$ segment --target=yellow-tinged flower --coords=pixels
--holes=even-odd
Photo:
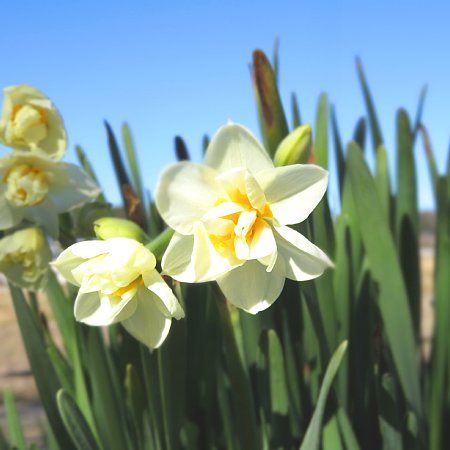
[[[49,264],[52,258],[51,251],[43,233],[39,228],[34,227],[30,228],[26,228],[0,239],[0,272],[4,273],[10,282],[19,286],[33,290],[37,290],[44,285],[46,281]]]
[[[42,153],[51,158],[57,160],[61,159],[67,147],[67,138],[63,121],[58,111],[48,97],[34,87],[27,85],[8,86],[4,91],[4,99],[2,116],[0,120],[0,142],[12,148]]]
[[[299,223],[307,218],[323,196],[327,187],[328,173],[318,166],[297,164],[284,167],[276,167],[262,146],[248,130],[236,124],[231,124],[221,128],[210,143],[205,156],[205,166],[185,161],[170,166],[163,172],[156,190],[156,204],[162,217],[175,232],[162,261],[163,270],[177,280],[187,282],[200,282],[216,280],[229,302],[251,313],[262,311],[272,304],[280,294],[286,278],[300,281],[312,279],[321,275],[332,263],[325,253],[288,225]]]
[[[60,254],[53,264],[68,282],[80,287],[74,306],[74,313],[77,320],[92,326],[104,326],[119,322],[126,328],[129,333],[149,347],[154,348],[159,347],[166,338],[170,328],[172,318],[180,319],[184,316],[184,312],[172,291],[162,278],[155,268],[156,262],[154,255],[140,243],[132,239],[118,237],[104,240],[87,241],[74,244]]]
[[[75,208],[98,196],[100,189],[88,175],[80,168],[72,164],[54,161],[46,157],[28,152],[16,151],[0,158],[0,230],[8,229],[18,224],[25,219],[40,225],[52,236],[56,237],[58,233],[58,214]]]

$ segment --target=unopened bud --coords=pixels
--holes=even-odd
[[[298,127],[282,140],[278,147],[274,157],[274,162],[275,166],[283,166],[301,163],[307,163],[311,152],[312,140],[312,133],[310,124],[306,124]]]
[[[108,217],[104,217],[96,220],[94,223],[94,230],[97,237],[104,240],[109,238],[120,237],[130,238],[135,240],[144,244],[148,243],[150,240],[149,236],[134,222],[124,219]]]

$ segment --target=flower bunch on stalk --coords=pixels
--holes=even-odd
[[[29,85],[19,85],[5,88],[2,116],[0,120],[0,143],[12,148],[12,152],[0,157],[0,229],[8,234],[0,241],[0,268],[14,284],[30,289],[36,290],[44,285],[51,253],[44,232],[53,238],[57,238],[59,233],[59,214],[70,211],[97,197],[101,191],[94,181],[79,167],[61,161],[67,146],[67,136],[63,121],[58,111],[51,101],[40,91]]]

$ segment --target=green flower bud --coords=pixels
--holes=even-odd
[[[306,124],[298,127],[285,138],[283,140],[279,145],[274,156],[274,162],[275,166],[283,166],[301,163],[307,163],[310,157],[312,142],[312,133],[310,124]]]
[[[108,217],[104,217],[96,220],[94,223],[94,230],[97,237],[104,240],[115,237],[123,237],[133,239],[144,244],[150,241],[149,237],[138,225],[131,221],[124,219]]]

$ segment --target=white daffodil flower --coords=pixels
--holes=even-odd
[[[28,152],[16,151],[0,158],[0,230],[8,229],[18,224],[24,219],[40,225],[53,237],[57,237],[58,231],[58,214],[72,209],[85,203],[99,195],[100,189],[84,171],[75,165],[61,162],[57,162],[45,157]]]
[[[326,254],[300,234],[287,226],[305,220],[323,197],[327,187],[328,173],[320,167],[313,165],[293,165],[276,168],[264,149],[250,131],[236,124],[229,124],[220,129],[211,142],[206,153],[204,166],[185,161],[170,166],[163,172],[156,190],[156,205],[162,217],[175,232],[162,261],[163,271],[177,280],[185,282],[202,282],[216,280],[227,299],[236,306],[254,314],[269,307],[280,295],[286,278],[299,281],[309,280],[320,276],[326,268],[333,265]]]
[[[39,228],[33,227],[17,231],[12,234],[0,239],[0,272],[3,272],[10,282],[21,287],[33,290],[37,290],[44,285],[46,281],[49,264],[52,258],[51,251],[43,233]]]
[[[40,91],[29,85],[18,85],[4,88],[4,99],[2,116],[0,120],[0,143],[19,150],[29,150],[35,152],[42,153],[51,158],[57,160],[61,159],[67,147],[67,137],[63,121],[58,111],[50,100]]]
[[[132,239],[119,237],[102,240],[87,241],[74,244],[61,253],[53,264],[67,281],[79,287],[79,292],[74,305],[75,320],[94,326],[105,326],[120,322],[132,336],[151,348],[159,347],[167,337],[173,317],[177,319],[184,317],[184,312],[172,291],[162,278],[155,268],[156,262],[154,255],[140,243]]]

